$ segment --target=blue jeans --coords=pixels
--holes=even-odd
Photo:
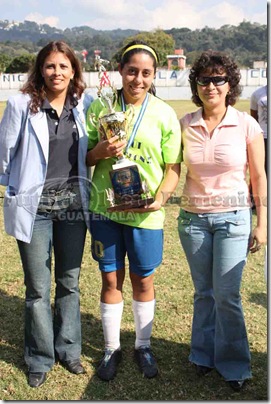
[[[195,364],[215,368],[223,376],[226,381],[235,380],[244,380],[251,377],[250,360],[250,353],[241,301],[240,290],[243,269],[246,262],[249,249],[249,240],[251,232],[251,213],[250,209],[223,213],[216,213],[196,214],[187,212],[181,209],[178,221],[178,228],[180,240],[188,261],[195,290],[194,297],[194,308],[192,328],[191,349],[189,360]]]
[[[26,288],[25,313],[25,361],[30,372],[46,372],[51,369],[57,358],[61,361],[79,359],[81,352],[81,326],[79,292],[79,277],[84,247],[86,232],[86,227],[82,211],[58,211],[50,213],[38,213],[35,220],[31,242],[27,243],[17,240],[24,272],[24,281]],[[52,313],[50,300],[51,288],[51,274],[52,248],[54,252],[55,266],[55,284],[56,284],[53,314]]]

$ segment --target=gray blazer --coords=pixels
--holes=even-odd
[[[4,201],[4,219],[6,232],[19,240],[30,243],[32,235],[34,222],[40,198],[46,178],[49,147],[49,134],[46,113],[41,111],[36,114],[31,114],[28,110],[29,95],[19,94],[9,98],[0,126],[0,184],[6,186]],[[84,94],[75,108],[72,108],[79,135],[78,159],[79,183],[81,196],[87,225],[88,225],[88,210],[90,186],[90,180],[87,175],[86,158],[88,143],[88,139],[85,122],[87,109],[94,99],[88,94]]]

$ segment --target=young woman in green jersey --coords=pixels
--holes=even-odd
[[[90,207],[91,215],[92,251],[93,258],[98,261],[102,277],[101,304],[101,314],[105,343],[105,352],[98,368],[98,376],[103,380],[110,380],[114,378],[122,355],[120,340],[120,332],[123,303],[122,287],[125,275],[125,257],[128,256],[129,270],[133,293],[132,307],[134,315],[136,336],[134,353],[141,372],[148,378],[154,377],[158,374],[157,364],[150,346],[150,341],[155,308],[154,271],[161,264],[163,247],[163,226],[165,214],[163,207],[177,185],[180,172],[180,147],[181,141],[180,126],[174,110],[167,104],[155,96],[153,83],[159,58],[154,49],[140,41],[133,41],[123,49],[119,66],[119,71],[122,77],[122,88],[119,92],[116,111],[125,111],[127,105],[132,104],[134,108],[133,129],[128,141],[118,141],[116,136],[109,140],[99,140],[98,130],[91,122],[90,116],[101,117],[103,108],[99,100],[94,101],[88,113],[89,150],[86,163],[94,168]],[[108,213],[109,202],[107,201],[106,190],[112,187],[109,173],[117,159],[124,152],[126,157],[137,164],[141,176],[147,183],[154,201],[148,206],[127,211]]]

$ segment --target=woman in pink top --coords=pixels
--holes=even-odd
[[[256,253],[266,241],[267,223],[266,214],[266,206],[267,184],[264,166],[264,144],[261,126],[248,114],[237,110],[233,106],[241,92],[240,81],[240,72],[235,62],[228,56],[220,52],[207,51],[202,53],[192,66],[189,77],[193,102],[200,107],[197,111],[186,115],[180,120],[182,131],[183,160],[187,170],[178,223],[179,236],[189,264],[195,289],[190,361],[195,364],[198,375],[205,375],[215,368],[234,390],[240,390],[247,379],[251,378],[250,353],[241,301],[240,288],[243,269],[249,252]],[[257,225],[253,231],[251,227],[251,204],[247,181],[247,168],[249,172],[256,201],[257,217]]]

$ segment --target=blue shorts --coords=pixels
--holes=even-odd
[[[112,272],[125,267],[125,257],[127,252],[130,271],[140,276],[145,277],[151,275],[162,262],[163,246],[163,229],[148,229],[138,228],[115,222],[102,215],[95,214],[91,214],[90,218],[91,240],[91,247],[93,259],[99,262],[99,267],[101,271],[108,272]]]

